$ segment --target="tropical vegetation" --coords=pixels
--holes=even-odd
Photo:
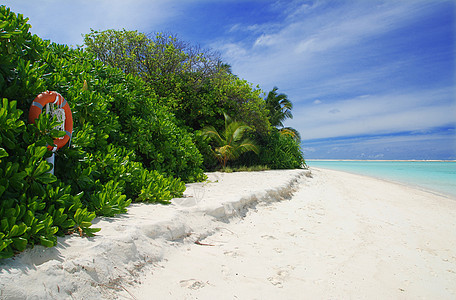
[[[232,74],[229,66],[214,51],[201,49],[167,34],[144,35],[135,31],[93,31],[85,35],[85,48],[74,48],[45,41],[29,32],[30,26],[22,15],[13,13],[6,6],[0,6],[0,258],[9,257],[37,243],[49,247],[56,245],[57,237],[74,232],[88,237],[100,230],[91,226],[95,216],[113,216],[126,212],[131,202],[168,203],[173,198],[183,195],[186,182],[205,181],[205,171],[217,170],[220,166],[231,167],[262,165],[266,168],[300,168],[304,162],[298,140],[294,137],[281,133],[276,126],[283,126],[283,119],[276,117],[275,108],[264,99],[261,89]],[[53,154],[46,149],[53,139],[64,134],[55,128],[57,123],[42,113],[33,125],[27,122],[29,107],[36,96],[47,90],[58,91],[69,103],[73,114],[74,126],[71,142],[55,153],[55,164],[51,165],[46,159]],[[280,99],[278,110],[287,118],[292,107]],[[235,116],[246,124],[232,120],[224,115]]]
[[[243,138],[246,131],[251,129],[250,127],[242,123],[243,122],[233,121],[226,113],[224,114],[225,120],[225,126],[224,131],[220,133],[212,126],[205,127],[203,130],[204,135],[215,141],[216,146],[212,151],[214,155],[218,160],[223,168],[225,168],[228,161],[237,159],[242,154],[246,152],[252,151],[258,154],[259,150],[253,141],[247,138]]]
[[[265,99],[266,107],[268,110],[268,117],[270,122],[273,127],[279,128],[280,133],[290,136],[300,142],[300,136],[298,131],[293,128],[289,127],[284,127],[283,121],[289,118],[293,118],[291,111],[293,107],[293,103],[289,100],[287,95],[283,93],[277,94],[278,87],[275,87],[270,91]]]

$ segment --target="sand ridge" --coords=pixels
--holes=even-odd
[[[287,170],[250,173],[210,173],[207,182],[188,184],[183,198],[172,200],[173,205],[134,204],[129,207],[128,213],[115,218],[97,218],[93,226],[103,228],[96,237],[90,238],[80,238],[76,236],[59,238],[57,247],[47,249],[39,245],[13,258],[0,261],[0,299],[63,299],[72,298],[76,299],[115,298],[119,292],[127,292],[132,285],[138,282],[139,275],[145,266],[153,266],[165,259],[170,249],[185,240],[197,241],[213,233],[219,222],[227,222],[230,218],[244,214],[249,209],[262,202],[278,201],[285,198],[290,198],[308,171],[302,170]]]

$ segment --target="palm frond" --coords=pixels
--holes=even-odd
[[[204,136],[206,136],[211,139],[215,139],[216,143],[221,143],[224,139],[213,126],[208,126],[204,128],[203,128],[202,132]]]
[[[259,149],[257,145],[253,141],[246,139],[247,140],[243,140],[242,144],[239,146],[243,148],[243,149],[241,154],[245,152],[252,151],[256,153],[257,154],[259,153]]]
[[[293,107],[292,102],[289,100],[287,95],[282,93],[278,94],[277,92],[278,88],[274,87],[268,94],[267,98],[265,100],[266,108],[269,112],[269,120],[272,126],[277,127],[283,127],[283,121],[289,118],[293,118],[291,111]]]
[[[209,138],[214,140],[217,145],[212,151],[214,155],[219,161],[222,167],[226,166],[227,161],[236,159],[243,153],[249,151],[259,152],[258,146],[255,143],[248,139],[242,140],[243,136],[247,130],[252,129],[243,123],[232,120],[226,113],[224,113],[225,119],[225,131],[221,134],[212,126],[208,126],[203,129],[203,134]]]
[[[301,137],[299,132],[295,129],[290,127],[284,127],[286,128],[281,128],[279,131],[281,134],[290,136],[291,137],[296,141],[299,142],[301,141]]]
[[[251,129],[252,128],[246,125],[236,124],[237,126],[233,129],[235,129],[233,133],[232,132],[233,140],[234,141],[239,141],[247,130]]]

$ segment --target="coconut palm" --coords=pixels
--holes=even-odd
[[[265,98],[266,107],[269,111],[269,120],[272,126],[277,127],[284,127],[283,121],[288,118],[293,118],[291,111],[293,106],[287,95],[282,93],[278,94],[277,92],[278,88],[274,87],[268,94],[266,100]]]
[[[299,132],[295,129],[291,127],[285,127],[280,129],[279,128],[279,132],[284,135],[287,135],[294,139],[296,142],[300,142],[301,141],[301,137]]]
[[[281,127],[279,129],[280,133],[286,135],[290,136],[298,142],[300,141],[300,136],[299,132],[295,129],[290,127],[284,127],[283,122],[288,118],[293,118],[291,111],[293,106],[287,95],[282,93],[278,94],[277,92],[278,88],[274,87],[268,94],[267,98],[265,99],[266,107],[269,112],[268,118],[272,126],[277,127]]]
[[[203,134],[213,140],[217,146],[212,151],[215,156],[218,160],[223,168],[225,168],[228,161],[236,159],[244,152],[253,151],[258,154],[259,150],[257,145],[249,139],[245,138],[243,140],[243,136],[246,131],[251,129],[250,127],[241,122],[232,120],[226,113],[224,113],[225,121],[225,127],[224,132],[220,133],[212,126],[208,126],[203,129]]]
[[[230,64],[224,63],[220,63],[219,68],[220,71],[222,71],[227,74],[232,74],[232,66]]]

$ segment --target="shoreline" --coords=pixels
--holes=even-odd
[[[363,161],[384,162],[456,162],[456,160],[391,160],[385,159],[385,160],[365,159],[306,159],[306,161],[354,161],[354,162],[358,161],[362,162]]]
[[[0,283],[3,297],[10,299],[21,299],[29,297],[48,298],[148,299],[152,296],[164,299],[200,298],[205,299],[217,297],[222,299],[266,297],[270,299],[299,298],[305,293],[315,298],[365,297],[398,298],[428,298],[451,299],[456,297],[456,210],[456,201],[411,187],[366,176],[324,169],[311,168],[311,172],[304,170],[292,170],[230,173],[210,173],[208,182],[188,184],[183,198],[175,199],[170,206],[135,204],[130,207],[128,213],[116,218],[100,218],[95,226],[103,228],[96,237],[83,239],[76,236],[61,238],[57,247],[47,249],[38,246],[10,259],[0,262]]]
[[[456,163],[440,161],[346,161],[329,160],[325,161],[309,161],[308,166],[333,170],[338,170],[353,174],[357,174],[390,181],[412,186],[419,189],[424,189],[439,194],[447,195],[451,198],[456,198]]]
[[[342,170],[338,170],[329,168],[321,167],[315,167],[309,166],[309,170],[315,169],[319,169],[338,172],[359,176],[370,178],[376,180],[383,181],[387,183],[400,185],[409,188],[415,189],[420,191],[425,192],[441,197],[447,198],[450,200],[456,201],[456,193],[455,195],[438,190],[419,185],[419,184],[402,181],[381,177],[353,172],[354,171]]]

